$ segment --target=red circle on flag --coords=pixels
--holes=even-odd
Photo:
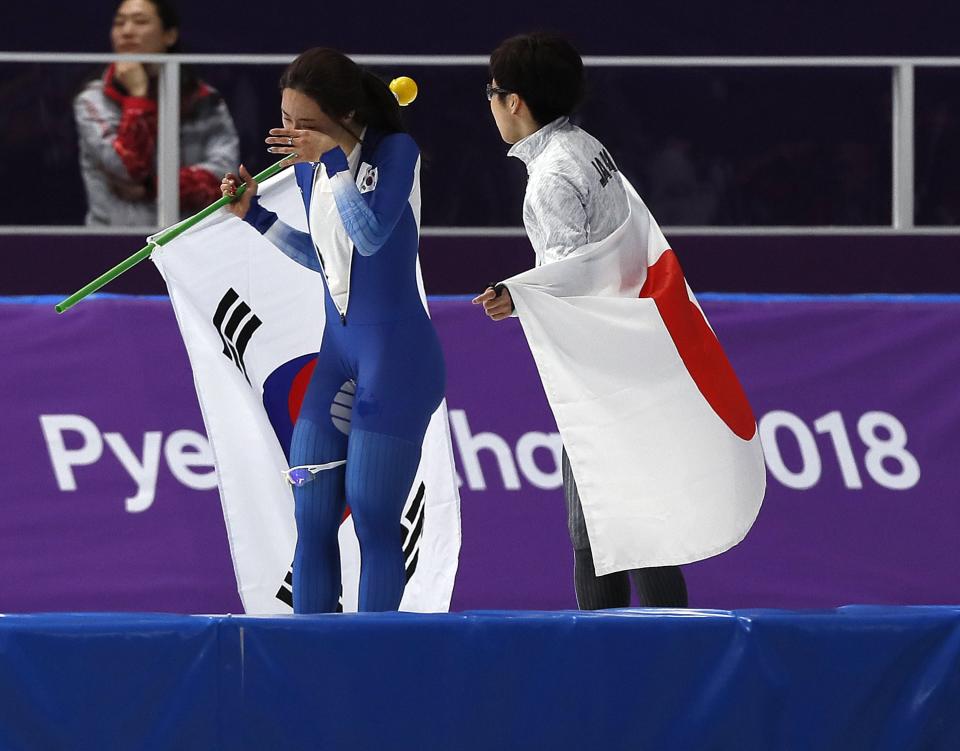
[[[707,323],[702,313],[689,297],[683,273],[675,253],[668,248],[654,264],[648,268],[648,274],[639,296],[652,298],[685,366],[699,390],[715,412],[734,433],[743,440],[751,440],[756,433],[756,420],[744,391],[716,336]]]

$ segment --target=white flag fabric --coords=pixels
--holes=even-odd
[[[319,274],[292,261],[249,225],[222,210],[154,252],[151,257],[165,279],[194,374],[194,380],[217,471],[220,494],[240,596],[247,614],[292,613],[292,563],[296,539],[292,489],[282,476],[292,430],[321,343],[324,324],[323,283]],[[408,580],[400,609],[425,612],[448,610],[458,562],[460,543],[460,509],[445,401],[432,417],[423,445],[423,456],[397,531],[404,548]],[[291,169],[260,185],[261,203],[291,226],[306,231],[303,202]],[[357,610],[360,550],[348,514],[339,532],[345,612]],[[347,381],[337,401],[352,402],[352,383]]]
[[[612,235],[559,260],[505,280],[535,360],[577,482],[597,575],[643,567],[684,564],[722,553],[742,540],[757,517],[765,491],[765,465],[753,413],[729,362],[685,280],[675,256],[649,210],[625,179],[630,205],[630,216]]]

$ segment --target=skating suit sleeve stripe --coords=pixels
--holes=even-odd
[[[339,147],[324,154],[321,160],[327,170],[339,214],[348,235],[361,255],[372,256],[386,243],[402,214],[409,204],[419,153],[416,143],[405,132],[388,135],[379,146],[376,155],[377,180],[375,188],[362,195],[349,170],[347,159]]]
[[[259,203],[259,197],[254,197],[244,220],[259,232],[286,255],[299,264],[317,272],[321,271],[319,258],[309,234],[295,229],[279,219],[277,214],[262,207]]]

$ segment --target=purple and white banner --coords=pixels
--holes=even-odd
[[[752,402],[766,456],[769,488],[760,516],[744,542],[723,555],[685,567],[692,606],[708,608],[827,607],[850,603],[960,603],[960,552],[960,387],[960,299],[719,297],[703,295],[700,300]],[[56,610],[138,610],[192,612],[240,612],[212,462],[188,363],[171,307],[166,300],[100,298],[57,316],[50,301],[0,301],[0,403],[3,413],[0,464],[0,612]],[[573,609],[572,562],[561,489],[559,436],[517,320],[494,323],[463,299],[434,299],[430,305],[447,357],[449,417],[462,501],[462,548],[451,608]]]

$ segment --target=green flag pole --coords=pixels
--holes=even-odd
[[[242,195],[246,190],[246,184],[241,184],[236,191],[236,196],[224,196],[191,217],[165,230],[143,248],[97,278],[72,295],[58,303],[55,308],[58,313],[62,313],[128,270],[150,256],[154,249],[164,245]],[[296,154],[288,156],[259,173],[253,178],[257,183],[262,182],[276,174],[290,164],[290,160],[296,157]]]

